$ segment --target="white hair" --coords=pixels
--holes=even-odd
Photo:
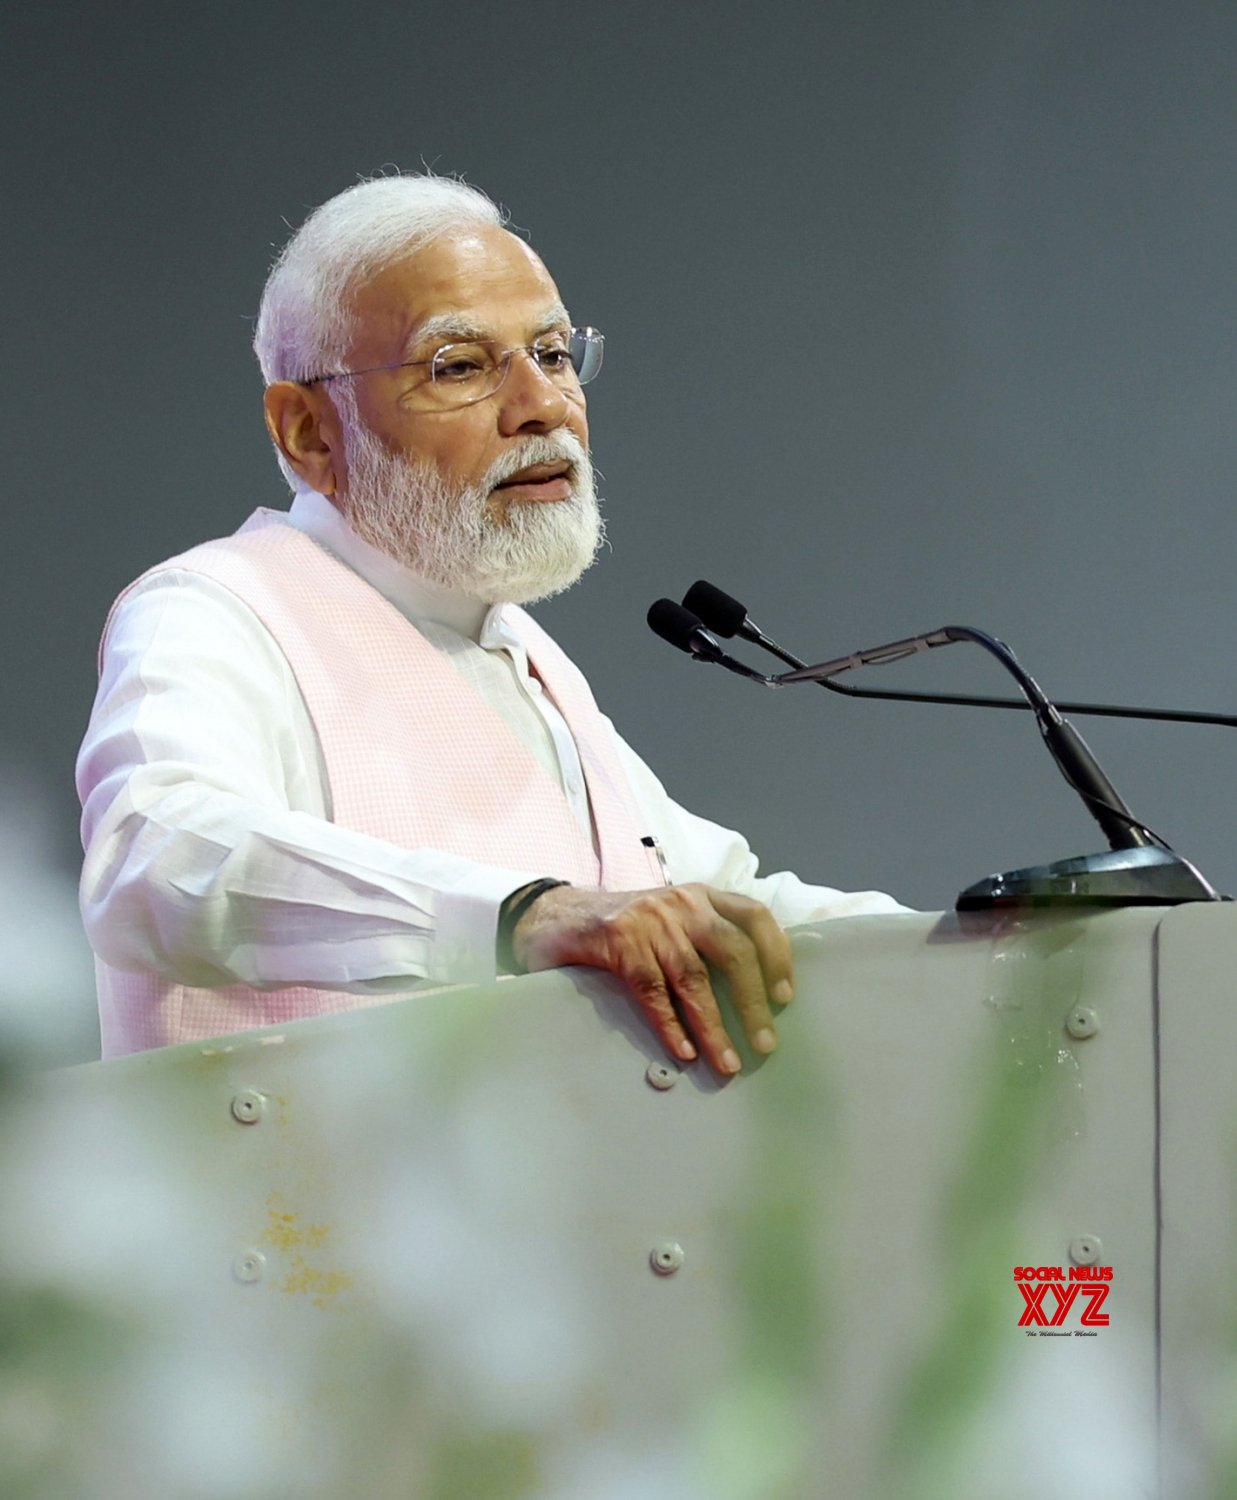
[[[276,259],[263,291],[254,338],[254,347],[265,381],[303,381],[334,368],[343,359],[352,335],[350,297],[367,279],[452,230],[505,225],[505,215],[483,192],[453,179],[427,174],[387,176],[359,183],[325,202],[310,215]],[[279,453],[280,467],[294,491],[306,487]]]

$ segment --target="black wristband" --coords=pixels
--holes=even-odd
[[[548,891],[571,883],[562,879],[545,878],[532,883],[520,889],[504,900],[500,908],[496,940],[496,956],[499,973],[524,974],[528,972],[517,962],[514,952],[514,931],[519,921],[531,906]]]

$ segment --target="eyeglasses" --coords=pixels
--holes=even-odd
[[[451,409],[479,402],[497,391],[508,374],[514,354],[527,354],[544,378],[568,395],[595,378],[602,365],[605,336],[593,327],[574,327],[567,331],[549,333],[527,346],[504,347],[493,341],[471,341],[452,343],[440,348],[430,359],[399,362],[357,370],[325,373],[300,382],[308,385],[388,370],[409,369],[425,371],[424,377],[407,392],[426,408]]]

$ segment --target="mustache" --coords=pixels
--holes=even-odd
[[[480,488],[487,492],[504,483],[526,468],[539,463],[566,461],[572,466],[573,474],[589,463],[589,454],[577,437],[568,430],[547,434],[536,434],[524,439],[520,446],[503,454],[493,463],[481,482]]]

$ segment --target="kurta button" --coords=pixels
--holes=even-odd
[[[246,1125],[256,1124],[260,1121],[265,1109],[266,1097],[257,1090],[247,1089],[236,1093],[231,1102],[231,1114],[236,1122]]]
[[[684,1251],[677,1242],[665,1241],[655,1245],[650,1254],[650,1262],[654,1271],[659,1275],[668,1276],[678,1272],[684,1261]]]

